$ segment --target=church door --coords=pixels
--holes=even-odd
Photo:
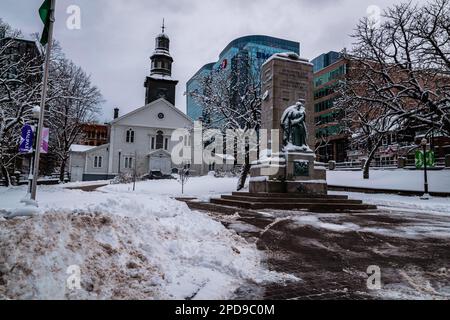
[[[164,174],[171,174],[172,170],[172,165],[170,157],[169,157],[165,155],[155,155],[150,158],[150,171],[159,171],[163,173]]]

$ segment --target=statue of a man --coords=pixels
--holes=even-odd
[[[302,100],[299,100],[296,104],[286,109],[282,116],[281,125],[283,129],[283,144],[286,149],[294,149],[304,151],[311,151],[308,146],[307,139],[307,130],[305,122],[306,120],[306,110]]]

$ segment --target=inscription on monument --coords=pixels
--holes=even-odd
[[[294,176],[299,177],[308,177],[310,176],[309,172],[310,162],[306,160],[299,160],[294,162]]]

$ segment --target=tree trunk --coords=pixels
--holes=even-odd
[[[66,159],[62,160],[60,167],[60,172],[59,181],[62,183],[64,183],[65,172],[66,164],[66,160],[64,160]]]
[[[10,175],[6,167],[2,164],[1,167],[2,176],[3,176],[5,181],[5,185],[6,187],[10,187],[12,185]]]
[[[247,163],[242,167],[242,168],[238,182],[237,191],[242,191],[240,190],[244,189],[247,178],[250,172],[251,166],[251,164]]]
[[[376,142],[374,149],[373,147],[370,153],[369,152],[369,157],[368,157],[363,169],[363,179],[367,180],[370,179],[370,166],[372,161],[375,157],[376,152],[381,144],[382,143],[382,139],[380,138],[377,143]]]
[[[363,174],[363,179],[367,180],[370,179],[370,169],[371,159],[369,162],[369,158],[364,165]]]

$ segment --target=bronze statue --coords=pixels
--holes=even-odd
[[[296,104],[286,109],[282,117],[281,125],[283,129],[283,144],[286,149],[293,149],[303,151],[311,151],[308,145],[307,140],[306,115],[306,110],[303,101],[299,100]]]

